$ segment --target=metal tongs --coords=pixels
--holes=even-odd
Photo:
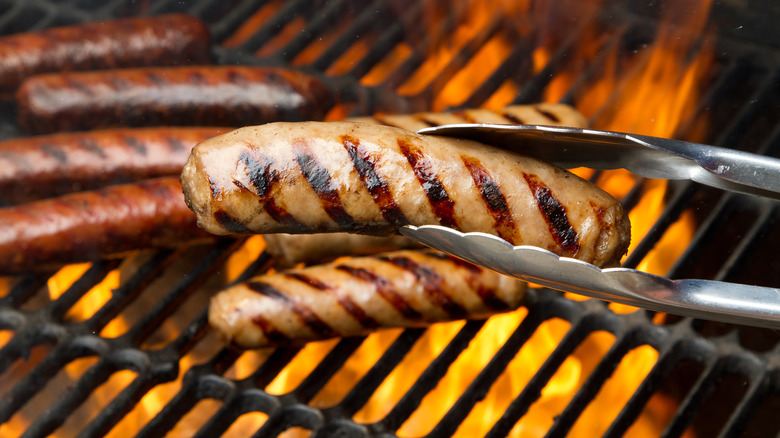
[[[780,289],[716,281],[688,279],[673,280],[628,268],[601,268],[575,259],[560,257],[546,250],[531,246],[515,246],[497,236],[476,232],[464,233],[441,226],[403,226],[401,233],[426,245],[513,277],[559,290],[663,312],[724,322],[773,328],[780,328]],[[457,124],[421,129],[418,133],[471,139],[551,162],[565,168],[585,166],[597,169],[624,168],[640,176],[673,180],[688,179],[717,188],[780,200],[780,160],[744,152],[682,141],[639,135],[563,127],[523,125]]]

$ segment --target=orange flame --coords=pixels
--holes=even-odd
[[[661,24],[655,43],[628,61],[614,46],[604,59],[603,74],[585,88],[577,100],[577,106],[598,128],[672,137],[682,122],[690,117],[712,57],[708,47],[691,57],[694,41],[686,35],[680,35],[667,19]],[[424,64],[398,91],[406,95],[422,94],[468,43],[478,36],[486,41],[477,54],[432,97],[432,111],[460,104],[512,53],[514,39],[528,34],[527,24],[539,20],[549,25],[540,36],[529,67],[535,73],[545,68],[565,29],[553,17],[561,12],[553,6],[576,7],[576,2],[495,1],[459,3],[456,14],[461,24],[448,36],[432,35]],[[490,319],[397,433],[402,436],[428,434],[528,314],[526,308]],[[457,430],[459,436],[483,435],[524,388],[571,327],[567,321],[552,319],[541,324]],[[614,343],[614,335],[595,331],[563,362],[529,410],[513,427],[510,436],[543,436]],[[352,419],[365,423],[382,420],[462,327],[463,321],[436,325],[428,329]],[[571,436],[596,436],[603,433],[658,359],[658,352],[646,345],[630,351],[572,428]],[[179,360],[179,379],[153,387],[111,431],[108,436],[123,436],[146,425],[182,388],[185,371],[213,357],[223,346],[211,333]],[[324,408],[338,404],[398,336],[401,330],[384,330],[369,336],[310,402],[313,407]],[[609,40],[589,29],[565,68],[558,71],[545,90],[544,100],[557,102],[566,94]],[[685,212],[638,268],[663,275],[686,246],[694,229],[692,214]],[[326,341],[307,345],[265,389],[271,394],[285,394],[296,388],[338,341]],[[647,233],[663,209],[666,190],[664,181],[647,181],[641,201],[631,212],[633,246]],[[91,397],[84,415],[61,426],[56,435],[69,435],[78,430],[74,422],[90,418],[100,406],[104,406],[136,377],[131,371],[119,371]],[[87,293],[66,315],[72,321],[85,321],[110,298],[121,279],[117,269]],[[662,404],[649,405],[630,429],[631,435],[657,436],[674,413]],[[380,85],[391,71],[415,52],[409,43],[400,43],[361,80],[366,85]],[[227,262],[223,280],[231,281],[265,248],[261,237],[249,239]],[[267,3],[223,44],[230,48],[249,39],[258,26],[284,4],[276,0]],[[208,399],[196,405],[171,433],[190,434],[211,417],[221,403]],[[250,376],[268,358],[269,350],[245,351],[224,376],[238,380]],[[53,276],[48,285],[49,299],[56,300],[88,268],[89,264],[69,266]],[[48,403],[31,403],[0,428],[1,435],[15,435],[24,430]],[[637,178],[624,171],[604,172],[597,183],[617,197],[624,197]],[[95,364],[94,357],[73,361],[52,381],[67,387]],[[512,101],[520,88],[512,78],[505,80],[483,106],[496,109]],[[698,14],[669,14],[691,20],[679,28],[693,29],[692,35],[702,34],[711,0],[702,0]],[[245,414],[227,432],[247,435],[257,430],[268,417],[264,414]],[[329,74],[343,74],[368,48],[365,42],[355,45],[332,66]],[[303,23],[295,22],[258,53],[266,55],[293,37]],[[99,334],[110,338],[125,333],[132,323],[121,314]],[[311,62],[328,45],[326,41],[300,53],[293,63],[301,65]],[[42,359],[49,347],[37,347],[26,364],[19,360],[3,378]],[[486,26],[498,18],[503,22],[494,35],[483,35]],[[0,330],[0,346],[8,341],[14,332]],[[435,23],[443,12],[437,8],[428,18]],[[588,16],[599,2],[584,2]],[[627,307],[613,306],[616,311],[634,311]],[[297,428],[288,435],[306,434]]]

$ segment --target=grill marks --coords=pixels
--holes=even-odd
[[[513,243],[522,241],[522,239],[513,219],[504,195],[501,191],[499,186],[493,179],[488,171],[479,160],[469,157],[461,157],[464,164],[471,175],[474,182],[494,219],[494,229],[499,237]]]
[[[233,183],[240,188],[253,191],[260,199],[261,206],[271,218],[277,222],[291,227],[302,232],[307,231],[309,227],[299,222],[288,212],[276,203],[272,195],[273,187],[280,182],[280,176],[278,171],[272,168],[273,161],[263,155],[259,160],[249,153],[245,151],[239,157],[239,165],[243,166],[249,183],[252,187],[247,187],[240,181],[234,178]],[[220,220],[216,215],[215,219]]]
[[[558,200],[547,186],[534,175],[522,173],[536,200],[537,205],[544,217],[554,240],[560,245],[563,250],[573,254],[579,251],[580,245],[577,234],[568,219],[566,209]]]
[[[377,293],[381,296],[403,316],[408,319],[413,320],[422,320],[423,316],[417,311],[410,306],[388,280],[365,268],[350,266],[342,263],[335,268],[346,273],[362,281],[372,284],[376,289]]]
[[[395,226],[401,226],[409,223],[397,204],[390,191],[387,181],[376,172],[376,159],[370,155],[366,149],[360,145],[359,140],[346,135],[341,137],[341,141],[362,181],[364,185],[372,196],[373,200],[378,206],[382,215],[387,222]]]
[[[454,211],[454,202],[449,196],[446,190],[436,174],[429,160],[417,149],[407,142],[399,138],[397,143],[402,153],[412,167],[415,175],[421,185],[427,196],[434,212],[438,218],[441,225],[452,228],[458,229]]]
[[[428,267],[418,263],[407,257],[381,257],[380,259],[388,262],[409,272],[411,272],[422,286],[425,293],[433,303],[442,309],[453,318],[458,319],[464,318],[468,315],[468,311],[455,301],[443,289],[444,279],[435,271]]]
[[[338,304],[349,314],[363,327],[371,330],[380,327],[380,323],[370,316],[350,297],[344,294],[339,293],[338,289],[315,278],[299,272],[291,272],[283,274],[287,277],[304,283],[314,288],[324,292],[329,292],[335,294]]]
[[[293,145],[296,155],[296,160],[304,176],[321,201],[323,207],[330,218],[340,226],[343,230],[353,230],[358,228],[358,226],[350,215],[345,210],[338,191],[327,169],[320,164],[315,157],[311,155],[307,143],[300,141]]]
[[[258,281],[248,282],[247,286],[250,290],[275,300],[279,303],[288,307],[299,318],[302,323],[318,336],[325,337],[335,337],[339,335],[318,316],[308,308],[272,286],[266,283]],[[272,342],[285,342],[290,341],[288,337],[274,327],[274,326],[260,314],[253,316],[252,321],[261,328]]]

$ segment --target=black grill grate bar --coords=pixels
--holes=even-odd
[[[586,315],[577,320],[572,321],[572,325],[553,351],[529,381],[520,393],[510,404],[485,437],[496,438],[506,436],[514,426],[527,412],[530,407],[541,395],[542,390],[564,362],[591,332],[599,329],[602,322],[600,312]]]
[[[419,15],[422,2],[417,2],[410,6],[404,13],[400,20],[392,21],[377,40],[372,49],[351,68],[347,75],[351,77],[360,78],[364,76],[379,62],[386,57],[393,47],[402,41],[406,29],[403,23],[407,22],[411,22]]]
[[[269,41],[281,30],[288,24],[297,17],[304,16],[308,18],[308,14],[314,13],[315,8],[308,7],[306,0],[292,0],[287,2],[270,18],[265,22],[261,28],[245,41],[241,45],[241,49],[253,52],[259,49]]]
[[[317,366],[301,383],[293,392],[296,399],[303,403],[308,403],[342,367],[347,360],[363,342],[365,338],[344,338],[323,358]]]
[[[415,343],[424,333],[424,329],[415,328],[404,330],[387,349],[366,374],[362,377],[342,400],[337,409],[343,416],[350,417],[360,410],[384,380],[395,368],[399,364]]]
[[[324,4],[317,14],[311,21],[307,22],[305,27],[289,42],[284,47],[277,52],[280,57],[288,62],[292,60],[303,50],[315,40],[317,36],[327,31],[329,26],[334,22],[345,19],[344,15],[344,11],[347,6],[344,0],[339,0],[335,1],[330,1]]]
[[[659,357],[655,364],[609,427],[605,433],[604,437],[617,437],[624,436],[628,429],[637,419],[653,394],[674,369],[684,360],[693,360],[697,362],[704,360],[713,360],[715,353],[713,348],[708,344],[700,342],[690,342],[685,338],[690,335],[689,328],[677,329],[677,342],[667,342],[663,343],[659,352]]]
[[[79,358],[98,355],[104,350],[104,342],[84,342],[84,338],[76,338],[72,340],[58,345],[54,349],[23,377],[15,385],[0,401],[0,422],[5,422],[9,419],[37,393],[68,363]]]
[[[737,436],[741,436],[751,417],[760,406],[770,392],[767,389],[771,384],[766,368],[760,368],[755,371],[755,375],[751,375],[750,385],[743,398],[722,428],[719,436],[724,438]],[[777,391],[777,386],[772,390]]]
[[[708,398],[714,392],[717,387],[717,383],[728,370],[727,362],[723,360],[719,360],[713,359],[703,363],[706,367],[694,386],[683,401],[679,405],[675,416],[668,425],[662,436],[667,437],[679,436],[683,433],[693,420]]]
[[[74,408],[82,404],[100,384],[104,383],[110,376],[116,370],[109,360],[103,359],[99,359],[97,363],[90,367],[79,380],[79,383],[70,388],[63,396],[54,401],[44,413],[31,424],[30,428],[26,430],[22,436],[23,438],[47,436],[56,430],[59,426],[63,424]]]
[[[370,32],[375,27],[387,26],[387,23],[383,23],[391,14],[386,11],[382,14],[376,12],[382,9],[384,2],[381,0],[376,0],[365,8],[348,28],[319,55],[312,65],[317,71],[325,71],[346,51],[357,41],[358,37]]]
[[[728,94],[747,72],[747,64],[740,62],[741,58],[737,58],[726,64],[715,76],[714,81],[705,88],[703,93],[698,100],[696,107],[692,114],[692,116],[681,122],[677,128],[674,137],[677,138],[683,138],[692,131],[694,122],[703,115],[711,111],[713,107],[717,107],[719,103],[726,101]]]
[[[762,238],[777,225],[778,208],[771,205],[767,202],[760,208],[759,213],[750,227],[733,250],[728,259],[723,263],[713,279],[724,281],[728,281],[736,276],[740,270],[748,263],[750,263],[750,253],[762,243]]]
[[[686,184],[683,188],[675,193],[672,199],[668,201],[663,211],[651,228],[625,260],[622,265],[625,267],[635,268],[646,257],[649,252],[663,236],[669,227],[679,218],[682,213],[688,206],[697,187],[692,184]]]
[[[232,34],[253,12],[259,10],[263,4],[267,3],[267,0],[244,0],[244,1],[232,7],[228,13],[217,22],[213,24],[209,27],[212,38],[215,43],[221,43]]]
[[[509,55],[499,67],[495,69],[487,79],[483,81],[480,85],[460,106],[464,108],[471,108],[480,106],[498,90],[501,85],[509,78],[513,80],[517,83],[527,84],[529,77],[535,77],[532,71],[533,67],[532,58],[532,54],[535,48],[535,44],[527,39],[520,39],[517,45],[515,45]]]
[[[390,74],[383,80],[383,86],[391,89],[395,89],[402,85],[423,63],[426,59],[428,48],[433,46],[430,32],[425,32],[408,58]],[[456,24],[455,20],[446,20],[441,24],[443,33],[451,33],[454,29]]]
[[[156,437],[163,436],[172,429],[182,416],[189,411],[199,402],[197,385],[192,382],[194,379],[188,371],[184,377],[181,389],[171,400],[167,402],[157,415],[154,416],[140,431],[136,437]]]
[[[96,262],[65,291],[54,301],[47,305],[46,311],[50,313],[51,317],[57,321],[61,321],[68,310],[92,288],[101,281],[114,269],[119,265],[119,260],[104,261]]]
[[[104,407],[100,411],[96,417],[86,425],[84,429],[80,432],[79,436],[84,438],[105,436],[141,399],[147,392],[157,385],[173,379],[167,378],[161,378],[155,374],[150,374],[144,373],[139,375],[110,402]]]
[[[577,78],[573,82],[569,89],[561,98],[560,102],[572,105],[581,100],[588,90],[588,86],[594,82],[597,78],[605,73],[604,69],[609,64],[608,60],[611,55],[616,53],[621,44],[620,34],[616,34],[606,40],[601,46],[590,65],[590,67],[579,73]],[[534,103],[527,100],[523,99],[525,103]]]
[[[634,332],[630,332],[623,336],[618,336],[614,343],[559,416],[555,420],[552,426],[545,435],[549,437],[564,436],[569,431],[588,405],[597,395],[607,380],[615,371],[625,355],[631,350],[645,344],[640,341],[638,336],[634,336]]]
[[[764,111],[776,111],[776,103],[766,97],[774,94],[780,86],[780,74],[773,74],[773,72],[765,72],[764,76],[755,88],[754,92],[750,95],[746,97],[740,107],[740,111],[729,118],[729,124],[720,129],[724,134],[719,136],[715,144],[723,147],[735,149],[738,144],[740,139],[748,129],[751,123],[761,115]],[[761,150],[761,142],[756,142],[759,146],[758,150]]]
[[[181,303],[185,300],[213,274],[220,268],[221,264],[236,248],[240,242],[231,240],[222,240],[189,271],[189,275],[182,278],[164,295],[155,304],[152,308],[147,311],[123,337],[130,339],[132,344],[139,345],[158,328],[161,323],[176,310]]]
[[[137,272],[119,286],[112,294],[111,298],[87,320],[83,324],[88,327],[94,332],[98,332],[124,309],[131,302],[138,297],[140,293],[172,263],[179,254],[173,254],[173,251],[167,251],[163,250],[154,254],[148,261],[138,268]]]
[[[546,319],[541,312],[530,312],[504,344],[493,356],[488,364],[484,366],[480,372],[431,432],[430,436],[451,436],[465,419],[478,401],[482,400],[492,385],[509,363],[537,330],[542,322]]]
[[[731,215],[734,210],[739,207],[739,195],[727,194],[721,197],[711,213],[707,216],[706,220],[699,225],[691,241],[688,245],[683,253],[672,266],[667,274],[671,279],[682,275],[697,261],[697,256],[710,241],[717,236],[718,231]],[[691,186],[694,184],[687,184]]]
[[[447,370],[457,358],[468,346],[484,325],[485,321],[468,321],[448,344],[426,368],[417,380],[402,397],[384,419],[380,422],[385,430],[396,431],[420,405],[424,396],[434,389],[439,382],[445,375]]]
[[[448,63],[425,88],[420,94],[425,96],[432,97],[439,95],[444,88],[455,75],[460,72],[487,42],[500,31],[506,27],[505,17],[498,15],[491,18],[470,41],[463,46]]]
[[[538,72],[531,77],[522,82],[523,87],[513,101],[512,104],[533,104],[544,100],[543,93],[551,81],[555,76],[556,72],[563,71],[568,60],[574,58],[572,55],[578,42],[583,40],[585,32],[592,24],[593,20],[583,20],[569,35],[560,46],[555,48],[552,52],[552,55],[545,66]],[[597,57],[602,59],[595,60],[594,65],[604,65],[604,61],[610,52],[604,49]]]
[[[56,271],[47,271],[26,275],[19,277],[17,281],[6,296],[0,299],[0,303],[6,306],[17,309],[25,303],[28,299],[34,295],[35,291],[43,287],[47,284],[48,278],[52,276]]]

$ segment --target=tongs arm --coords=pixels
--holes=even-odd
[[[554,126],[478,124],[454,124],[421,129],[418,134],[441,135],[471,139],[553,163],[566,168],[586,166],[596,169],[609,169],[624,168],[644,177],[675,180],[688,179],[710,186],[726,190],[776,199],[780,199],[780,159],[713,146],[677,140],[607,131]]]

